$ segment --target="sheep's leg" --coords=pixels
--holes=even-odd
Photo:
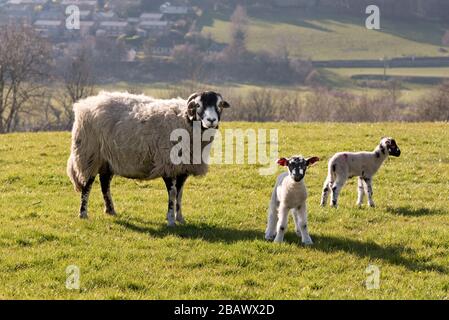
[[[166,178],[164,177],[163,179],[166,185],[167,190],[168,194],[168,207],[167,216],[168,226],[175,226],[175,210],[177,193],[176,186],[176,179],[170,178]]]
[[[364,178],[364,180],[366,187],[366,192],[368,200],[368,205],[371,207],[375,207],[375,204],[372,198],[373,197],[372,180],[371,178]]]
[[[276,236],[276,229],[278,221],[278,209],[279,203],[276,196],[276,191],[273,191],[268,212],[267,225],[266,231],[265,234],[265,239],[270,241],[274,240],[275,236]]]
[[[289,208],[281,204],[279,208],[278,218],[277,229],[277,233],[274,242],[279,243],[283,241],[285,232],[286,232],[288,220],[288,216]]]
[[[358,180],[358,195],[357,204],[359,207],[362,206],[363,201],[364,199],[365,185],[364,181],[362,177],[359,177]]]
[[[332,186],[332,193],[331,206],[336,208],[338,205],[338,199],[340,192],[346,181],[346,179],[340,176],[338,176],[336,180]]]
[[[305,202],[302,206],[293,210],[293,215],[295,223],[296,230],[296,234],[302,239],[302,243],[306,245],[310,245],[314,243],[313,242],[310,236],[308,231],[307,220],[307,207]]]
[[[87,219],[88,217],[88,204],[90,192],[93,184],[95,180],[95,177],[91,177],[87,182],[85,186],[82,187],[81,194],[81,202],[79,214],[79,217],[83,219]]]
[[[176,207],[175,220],[184,225],[185,221],[182,214],[182,198],[184,186],[186,180],[188,176],[186,175],[181,175],[176,178],[176,186],[177,192],[176,203]]]
[[[321,207],[325,207],[326,205],[326,204],[330,190],[330,181],[329,177],[327,177],[324,183],[323,188],[321,200],[321,204],[320,202]]]
[[[110,190],[110,184],[113,177],[113,174],[109,167],[110,166],[106,166],[100,173],[100,183],[105,205],[105,210],[103,211],[107,214],[112,215],[116,215],[112,198]]]

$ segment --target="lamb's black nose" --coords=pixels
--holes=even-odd
[[[215,122],[215,119],[211,118],[207,118],[206,120],[212,124]]]

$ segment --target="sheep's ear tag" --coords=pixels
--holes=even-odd
[[[310,166],[319,161],[320,159],[317,157],[310,157],[312,158],[308,158],[307,161],[307,165]]]
[[[286,158],[282,158],[278,160],[277,159],[277,164],[281,166],[287,166],[288,164],[288,160]]]

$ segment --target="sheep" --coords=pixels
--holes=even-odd
[[[279,165],[288,167],[288,172],[283,173],[278,176],[273,190],[269,207],[268,220],[265,235],[265,240],[273,240],[277,243],[282,242],[287,228],[288,216],[289,211],[292,210],[296,229],[296,234],[302,239],[302,243],[308,245],[314,244],[308,232],[307,223],[307,208],[306,204],[307,194],[307,190],[304,182],[304,178],[307,168],[319,160],[318,156],[305,159],[301,156],[294,156],[290,158],[282,158],[277,161]]]
[[[337,207],[338,197],[341,190],[348,179],[358,175],[358,194],[357,205],[361,207],[365,192],[368,198],[368,204],[371,208],[376,206],[372,198],[373,194],[372,183],[372,179],[381,166],[383,162],[387,159],[389,155],[399,157],[401,152],[395,140],[390,137],[383,137],[373,152],[341,152],[336,154],[329,160],[328,167],[328,174],[323,186],[323,190],[321,200],[321,205],[323,208],[326,204],[329,192],[332,191],[331,206]]]
[[[93,96],[77,102],[74,106],[75,121],[73,126],[71,152],[67,166],[67,173],[76,190],[81,193],[80,218],[88,218],[88,202],[91,189],[97,173],[100,177],[100,183],[105,205],[105,214],[116,215],[110,191],[110,184],[114,175],[132,179],[148,180],[163,177],[168,195],[168,207],[167,218],[169,226],[174,226],[175,222],[184,223],[185,221],[182,215],[182,196],[184,184],[189,176],[198,176],[205,175],[209,167],[202,156],[199,162],[184,162],[177,164],[172,161],[171,150],[175,144],[183,143],[190,147],[190,142],[171,141],[171,133],[178,129],[184,130],[192,138],[195,124],[201,133],[208,129],[217,129],[223,109],[231,107],[219,93],[209,91],[192,94],[186,101],[180,98],[163,100],[141,95],[122,93],[100,92],[97,96]],[[213,135],[209,142],[200,142],[201,150],[190,150],[190,156],[198,151],[202,153],[203,149],[213,141]]]

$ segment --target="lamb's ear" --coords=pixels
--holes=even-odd
[[[316,157],[312,157],[307,159],[306,158],[307,166],[311,166],[312,165],[320,160],[319,158],[315,156]]]
[[[288,164],[288,160],[286,158],[282,158],[277,160],[277,164],[281,166],[287,166]]]

